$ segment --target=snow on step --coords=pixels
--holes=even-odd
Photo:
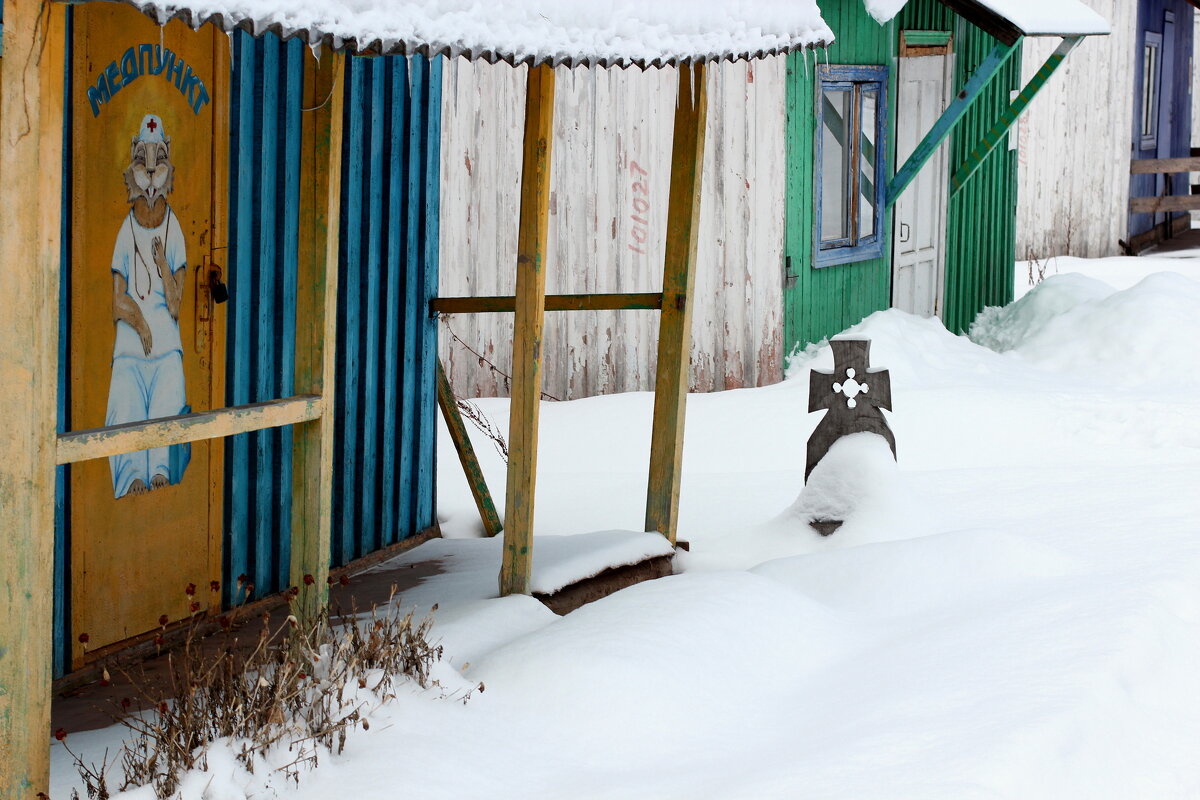
[[[502,557],[503,536],[481,539],[432,539],[370,569],[368,573],[395,573],[401,586],[401,601],[404,606],[428,607],[436,602],[443,610],[497,597],[497,579]],[[674,548],[662,534],[622,530],[610,530],[564,536],[540,535],[534,537],[531,592],[550,595],[567,586],[597,575],[608,569],[637,564],[657,557],[674,555]],[[422,564],[431,573],[413,585],[404,576]]]
[[[531,590],[537,594],[552,594],[567,586],[597,575],[607,569],[637,564],[656,557],[674,555],[674,549],[666,538],[660,534],[635,531],[610,530],[569,536],[535,536]]]
[[[590,0],[576,3],[559,0],[422,0],[193,0],[126,0],[162,22],[176,15],[194,27],[211,20],[227,30],[242,26],[255,32],[274,30],[285,36],[300,35],[312,44],[323,43],[385,53],[439,53],[521,63],[644,65],[776,54],[832,42],[833,34],[822,18],[814,0],[657,0]]]

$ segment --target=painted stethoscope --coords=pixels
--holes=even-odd
[[[127,216],[127,221],[129,225],[134,247],[136,259],[140,262],[142,269],[145,273],[147,284],[146,294],[143,294],[139,287],[139,272],[135,262],[133,272],[133,284],[134,292],[140,300],[145,300],[152,289],[152,274],[146,260],[140,251],[136,234],[133,225],[133,213],[131,209]],[[173,211],[168,205],[166,220],[166,229],[164,247],[164,253],[168,251],[168,247],[171,227],[170,223],[173,216]]]

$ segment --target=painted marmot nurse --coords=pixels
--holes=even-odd
[[[174,168],[170,159],[171,142],[158,115],[146,114],[132,143],[130,163],[124,174],[130,208],[117,233],[112,262],[115,338],[106,426],[177,415],[186,411],[182,347],[178,320],[186,275],[186,248],[181,226],[166,199],[173,189]],[[110,457],[114,496],[140,494],[178,482],[187,466],[186,449],[162,447]]]

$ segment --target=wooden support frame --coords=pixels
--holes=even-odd
[[[487,536],[492,537],[502,531],[502,524],[462,418],[450,384],[439,358],[437,365],[437,399],[478,510]]]
[[[915,179],[920,170],[934,155],[939,147],[951,133],[958,122],[976,100],[1012,54],[1019,50],[1020,40],[1011,44],[999,44],[991,51],[965,85],[963,89],[913,151],[909,158],[888,184],[885,197],[885,208],[891,208],[905,190]]]
[[[317,419],[321,416],[321,398],[316,395],[303,395],[284,399],[92,429],[79,430],[59,435],[57,445],[57,464],[67,464],[158,447],[210,439],[217,439],[242,433],[300,423]]]
[[[545,309],[546,257],[548,232],[555,77],[553,67],[545,64],[528,69],[519,223],[512,391],[510,409],[509,458],[506,489],[503,555],[498,584],[501,595],[530,594],[538,423],[541,383],[542,341]]]
[[[950,199],[953,199],[970,177],[976,172],[1004,135],[1073,49],[1083,40],[1083,36],[1068,36],[1063,38],[1058,46],[1012,102],[1001,114],[979,143],[963,161],[951,177]]]
[[[332,483],[335,413],[337,314],[343,115],[346,72],[345,55],[339,52],[323,54],[319,64],[306,60],[304,106],[307,110],[302,119],[302,161],[315,165],[302,176],[300,207],[301,236],[296,318],[309,320],[309,324],[296,327],[295,391],[321,395],[321,416],[293,428],[293,488],[290,579],[300,589],[299,609],[302,614],[315,617],[327,601],[332,525]]]
[[[660,310],[662,306],[662,293],[619,293],[608,294],[546,295],[544,302],[544,311],[652,310]],[[471,313],[514,312],[516,308],[516,298],[511,296],[483,296],[479,297],[445,297],[433,299],[430,303],[431,312],[448,314]]]
[[[662,309],[659,340],[645,524],[645,530],[661,532],[674,545],[677,540],[679,501],[687,390],[689,381],[691,321],[699,224],[707,110],[706,70],[703,64],[679,67],[679,84],[674,124]]]
[[[1200,195],[1168,195],[1164,196],[1130,198],[1130,212],[1152,214],[1185,211],[1200,210]]]
[[[6,303],[4,332],[0,339],[0,495],[0,530],[4,530],[4,553],[0,560],[0,798],[32,798],[49,791],[49,745],[53,631],[55,470],[63,124],[65,60],[65,5],[48,0],[26,0],[6,5],[3,56],[0,60],[0,192],[5,208],[4,224],[0,226],[0,292]]]
[[[1175,173],[1200,171],[1200,157],[1192,157],[1132,160],[1131,163],[1130,174],[1144,174]]]

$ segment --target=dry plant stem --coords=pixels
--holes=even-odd
[[[351,729],[370,726],[365,717],[370,706],[388,701],[398,681],[409,679],[428,689],[432,664],[442,657],[442,648],[428,641],[433,612],[417,623],[412,611],[401,614],[393,606],[375,607],[360,620],[356,611],[331,626],[328,608],[309,621],[296,617],[296,589],[287,592],[292,615],[272,630],[269,615],[263,614],[263,627],[251,647],[242,647],[233,629],[236,612],[221,620],[224,633],[205,643],[200,636],[200,614],[194,616],[182,647],[168,655],[169,685],[161,692],[151,692],[144,674],[140,680],[124,673],[149,711],[130,714],[131,699],[122,700],[116,718],[135,734],[118,755],[125,775],[121,790],[151,785],[159,799],[176,794],[182,778],[189,770],[206,768],[208,747],[220,740],[241,745],[234,753],[238,762],[251,773],[272,750],[283,746],[295,757],[274,771],[297,783],[302,770],[315,767],[322,752],[341,753]],[[105,800],[109,795],[104,779],[108,756],[98,772],[71,753],[91,800]]]

